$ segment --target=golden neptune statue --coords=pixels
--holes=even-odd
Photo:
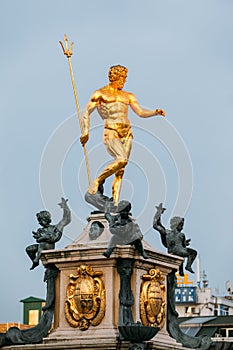
[[[109,80],[109,84],[94,92],[83,113],[81,119],[81,133],[80,141],[84,147],[89,138],[90,120],[91,113],[96,109],[101,117],[104,121],[104,130],[103,141],[109,154],[114,158],[113,162],[107,165],[95,180],[91,182],[88,191],[91,194],[95,194],[98,190],[99,186],[105,181],[105,179],[114,174],[115,176],[112,186],[112,196],[115,205],[118,205],[120,195],[122,180],[125,168],[128,162],[132,146],[133,135],[130,121],[128,117],[128,106],[140,117],[145,118],[160,115],[165,117],[165,113],[162,109],[148,110],[140,106],[134,94],[123,90],[124,85],[127,77],[128,69],[121,65],[111,66],[108,74]]]

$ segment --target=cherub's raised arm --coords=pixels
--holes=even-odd
[[[164,117],[165,117],[165,111],[164,111],[161,109],[149,110],[142,107],[137,100],[135,96],[131,92],[130,95],[130,102],[129,104],[133,111],[139,116],[143,118],[151,117],[153,116],[160,115]]]
[[[159,206],[156,206],[157,211],[156,211],[153,222],[153,228],[159,232],[160,234],[161,240],[163,245],[167,248],[167,246],[166,235],[167,235],[165,227],[162,225],[161,221],[161,217],[162,213],[167,209],[163,208],[162,203],[160,203]]]
[[[63,210],[63,216],[59,223],[56,226],[57,230],[61,232],[63,231],[64,227],[70,223],[71,221],[71,212],[67,204],[68,199],[61,198],[61,203],[59,203],[59,205]]]
[[[161,217],[162,213],[167,209],[163,208],[162,203],[161,203],[157,206],[156,207],[157,211],[156,211],[153,221],[153,228],[160,232],[162,234],[166,234],[166,230],[164,226],[162,225],[161,221]]]

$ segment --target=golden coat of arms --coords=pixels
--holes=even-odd
[[[72,327],[78,327],[83,331],[88,329],[90,325],[97,326],[102,320],[105,314],[106,303],[105,294],[105,290],[103,282],[100,276],[104,274],[100,271],[94,271],[92,267],[86,265],[82,265],[77,268],[77,275],[70,274],[70,281],[67,288],[67,295],[65,303],[65,315],[68,322]]]
[[[165,307],[166,303],[165,298],[165,288],[164,281],[165,279],[159,269],[155,268],[150,270],[148,275],[145,274],[141,277],[143,281],[141,285],[140,298],[140,315],[143,326],[153,326],[161,328],[163,327],[165,320]]]

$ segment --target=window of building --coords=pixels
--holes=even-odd
[[[219,307],[219,315],[224,316],[228,315],[229,313],[229,308],[226,306],[220,304]]]
[[[29,310],[29,325],[37,325],[39,321],[39,310]]]
[[[233,337],[233,328],[221,328],[219,331],[220,335],[223,337]]]

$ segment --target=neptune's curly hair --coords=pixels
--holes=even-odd
[[[127,77],[128,69],[125,67],[120,65],[116,65],[111,67],[110,67],[108,75],[109,79],[110,83],[111,82],[115,81],[119,79],[119,77],[123,77],[125,78]]]

